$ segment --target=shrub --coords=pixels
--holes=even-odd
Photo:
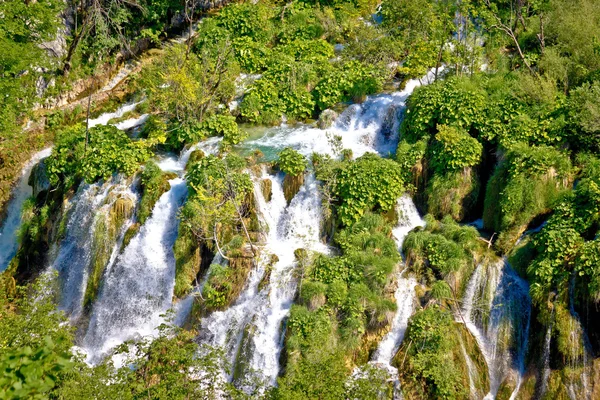
[[[393,209],[404,190],[403,173],[398,164],[391,160],[382,158],[373,154],[367,154],[352,162],[339,173],[336,189],[336,194],[339,198],[340,204],[338,211],[343,225],[350,225],[361,217],[365,212],[372,210],[389,211]]]
[[[294,176],[298,176],[304,173],[306,169],[307,165],[307,161],[304,156],[295,150],[288,147],[279,152],[277,164],[282,172],[289,175]]]

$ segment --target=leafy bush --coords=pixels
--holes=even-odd
[[[281,151],[278,155],[278,159],[277,164],[281,170],[286,174],[293,176],[298,176],[304,173],[307,167],[307,161],[304,156],[295,150],[288,147]]]
[[[381,158],[373,154],[366,154],[351,163],[339,173],[337,185],[335,190],[340,202],[338,212],[343,224],[348,226],[357,221],[365,212],[372,210],[389,211],[393,209],[398,199],[404,191],[403,173],[398,164],[391,160]]]
[[[499,232],[526,225],[537,215],[548,211],[568,188],[573,174],[571,163],[568,157],[558,150],[548,146],[527,146],[522,144],[513,147],[507,152],[504,159],[495,172],[487,186],[484,213],[484,225]]]
[[[89,142],[86,149],[85,141],[86,133],[85,128],[81,126],[76,126],[64,132],[46,163],[49,179],[53,185],[57,185],[61,179],[68,177],[80,177],[90,184],[100,179],[108,179],[116,172],[132,175],[152,154],[150,148],[155,143],[147,140],[132,140],[122,131],[111,125],[92,127],[89,132]]]
[[[430,164],[435,173],[442,174],[448,172],[455,172],[477,165],[481,158],[483,147],[477,140],[473,138],[465,131],[459,128],[445,125],[439,125],[431,151],[432,154]]]
[[[408,381],[415,380],[421,383],[424,391],[423,395],[428,398],[451,399],[468,397],[468,389],[463,384],[461,368],[458,360],[451,355],[456,348],[455,338],[458,333],[454,328],[452,314],[434,305],[416,313],[410,318],[404,342],[418,344],[404,350],[406,359],[405,368],[400,374]]]

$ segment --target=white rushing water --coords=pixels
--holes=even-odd
[[[495,263],[478,265],[469,282],[464,296],[461,314],[466,326],[476,339],[488,366],[490,390],[485,399],[494,399],[503,381],[512,374],[516,376],[516,388],[511,395],[511,399],[515,398],[519,390],[525,369],[525,354],[527,350],[531,312],[531,302],[528,284],[511,269],[504,258]]]
[[[110,120],[123,117],[127,113],[133,111],[140,102],[135,102],[133,103],[126,103],[119,107],[116,111],[112,112],[104,113],[96,118],[90,119],[88,123],[90,128],[100,125],[107,125]]]
[[[177,235],[178,227],[177,213],[187,194],[188,190],[185,180],[179,177],[169,181],[171,189],[160,197],[153,209],[151,216],[132,239],[126,248],[107,269],[101,291],[93,308],[88,330],[83,340],[83,349],[86,353],[88,362],[95,363],[99,361],[114,347],[128,340],[155,336],[158,327],[166,320],[162,317],[172,306],[175,271],[175,262],[173,248]],[[158,164],[163,171],[172,171],[182,175],[191,153],[198,148],[208,154],[217,151],[219,139],[211,139],[193,146],[185,151],[178,157],[169,156],[160,160]],[[185,310],[175,314],[176,323],[185,319]]]
[[[270,384],[274,384],[279,370],[279,357],[282,346],[283,334],[282,323],[289,313],[297,287],[298,281],[296,272],[298,266],[294,251],[301,248],[321,252],[328,252],[327,247],[320,242],[321,201],[314,176],[309,175],[304,185],[288,206],[284,197],[282,185],[283,175],[272,176],[264,173],[260,179],[255,179],[255,194],[262,221],[267,231],[265,243],[257,268],[252,271],[245,288],[236,302],[226,310],[214,312],[202,320],[200,338],[206,343],[224,348],[231,362],[246,374],[253,373]],[[268,202],[264,199],[260,186],[261,179],[269,179],[272,183],[272,199]],[[269,282],[260,289],[259,285],[273,254],[279,259],[271,266]],[[230,381],[235,376],[229,375]]]
[[[46,148],[32,156],[22,170],[16,186],[13,191],[7,207],[6,216],[0,228],[0,272],[4,271],[16,253],[18,248],[18,231],[21,224],[21,215],[24,203],[33,193],[32,187],[28,183],[29,178],[33,168],[40,161],[49,156],[51,152],[51,148]]]
[[[333,156],[338,156],[341,149],[348,149],[352,150],[354,157],[359,157],[368,152],[374,152],[386,156],[396,151],[398,140],[399,128],[407,99],[416,88],[433,80],[433,71],[421,79],[409,80],[402,91],[389,94],[382,94],[368,97],[364,103],[351,105],[339,116],[331,127],[327,129],[320,129],[316,127],[307,125],[291,126],[284,125],[270,130],[262,137],[245,143],[244,147],[250,149],[258,148],[268,155],[287,147],[292,147],[307,157],[314,153],[327,154]],[[336,139],[341,139],[339,144]]]
[[[405,334],[409,319],[413,312],[415,299],[416,298],[414,289],[417,283],[413,277],[407,276],[407,272],[404,268],[398,275],[398,287],[395,294],[397,309],[390,331],[379,344],[378,348],[373,357],[374,362],[389,366],[393,357],[398,350],[401,344]],[[393,230],[393,234],[399,250],[401,253],[403,242],[410,231],[419,226],[424,227],[425,223],[420,216],[411,198],[407,194],[398,201],[398,207],[399,221],[397,226]]]
[[[184,180],[177,178],[170,181],[171,189],[162,195],[153,209],[152,215],[115,262],[106,272],[102,289],[93,309],[88,331],[83,341],[83,347],[86,351],[90,362],[95,363],[111,349],[127,340],[139,337],[149,336],[155,333],[155,329],[163,322],[161,315],[171,307],[174,284],[175,262],[172,248],[176,239],[178,226],[176,214],[187,193],[187,187]]]
[[[66,212],[68,216],[68,220],[64,237],[59,244],[52,266],[59,274],[61,285],[61,293],[60,308],[72,319],[77,319],[82,313],[83,299],[93,255],[93,243],[95,231],[101,223],[106,222],[111,208],[118,198],[129,198],[132,204],[137,204],[137,196],[123,177],[116,177],[105,183],[100,182],[92,185],[82,184],[73,199],[69,201]],[[125,223],[124,228],[129,224]],[[118,250],[114,249],[113,254]]]

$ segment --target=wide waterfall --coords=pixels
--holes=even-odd
[[[494,399],[505,378],[514,377],[516,386],[510,399],[515,398],[520,387],[525,368],[525,354],[527,350],[531,312],[531,302],[528,284],[516,274],[504,259],[495,263],[478,265],[469,282],[463,300],[463,305],[459,316],[476,339],[487,363],[490,381],[490,392],[485,398]]]
[[[137,201],[137,195],[132,190],[129,184],[121,177],[115,177],[110,182],[91,184],[82,184],[74,197],[68,204],[65,212],[68,217],[64,239],[60,241],[57,253],[52,264],[52,268],[59,272],[61,284],[61,294],[60,308],[66,312],[73,320],[81,315],[83,308],[83,299],[94,254],[94,243],[95,233],[109,221],[111,209],[118,199],[127,198],[134,205]],[[118,250],[117,241],[109,245],[112,249],[113,256]],[[121,237],[128,224],[123,224],[117,237]]]
[[[113,348],[127,340],[154,335],[158,326],[165,321],[163,316],[172,306],[175,271],[175,263],[173,248],[177,235],[178,222],[177,213],[187,194],[187,185],[184,179],[176,178],[169,181],[171,189],[163,194],[157,202],[149,219],[105,273],[103,287],[93,308],[88,330],[84,338],[82,347],[88,356],[88,362],[96,363]],[[212,139],[189,149],[183,152],[180,157],[164,157],[158,164],[163,170],[176,172],[182,174],[192,151],[200,149],[208,153],[216,151],[219,139]]]
[[[28,182],[29,178],[34,166],[43,159],[49,156],[51,152],[51,148],[47,148],[33,155],[33,156],[23,168],[16,187],[12,192],[12,196],[8,204],[7,209],[6,216],[0,228],[0,272],[4,271],[16,253],[18,248],[18,243],[17,236],[19,228],[21,225],[21,214],[24,203],[32,194],[32,189]]]
[[[170,181],[171,189],[162,195],[154,208],[151,218],[142,227],[113,265],[106,271],[103,288],[98,299],[94,305],[89,328],[83,342],[83,348],[87,351],[89,361],[95,362],[114,346],[134,337],[151,335],[162,321],[161,315],[171,307],[174,283],[175,262],[172,248],[177,234],[177,221],[176,214],[187,193],[187,187],[184,180],[177,178]]]

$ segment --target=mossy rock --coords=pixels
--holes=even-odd
[[[190,155],[190,156],[186,165],[186,170],[192,165],[196,163],[200,160],[204,158],[206,156],[204,152],[204,151],[197,149],[199,150],[194,150]]]
[[[265,268],[265,272],[258,286],[258,290],[261,291],[270,283],[271,274],[274,266],[279,260],[278,256],[274,254],[271,254],[270,257],[269,261]]]
[[[83,305],[88,310],[96,299],[104,272],[111,257],[114,247],[117,242],[119,235],[126,220],[132,217],[133,212],[135,205],[132,199],[127,197],[117,197],[106,215],[100,217],[96,223],[92,240],[92,255],[89,275],[85,292]]]
[[[450,215],[455,221],[461,221],[472,212],[470,211],[475,207],[479,193],[479,182],[475,173],[471,168],[466,168],[462,171],[453,173],[449,173],[443,176],[433,176],[430,180],[425,191],[428,212],[438,218]]]
[[[139,232],[141,225],[138,223],[134,223],[129,226],[124,235],[123,242],[121,248],[121,253],[128,246],[130,242],[133,238]]]
[[[190,230],[184,225],[180,225],[177,238],[174,245],[174,251],[176,266],[174,294],[176,298],[182,298],[190,292],[194,281],[200,270],[201,263],[200,246]]]
[[[262,179],[261,182],[261,190],[264,198],[266,202],[270,202],[272,198],[272,181],[269,179]]]
[[[286,174],[284,178],[283,185],[284,196],[288,204],[289,204],[299,191],[304,183],[304,175],[302,174],[295,176],[293,176]]]
[[[203,313],[227,309],[239,296],[246,284],[249,275],[255,264],[255,257],[250,246],[245,246],[242,250],[241,256],[230,257],[228,261],[228,266],[212,266],[211,274],[203,289]]]

